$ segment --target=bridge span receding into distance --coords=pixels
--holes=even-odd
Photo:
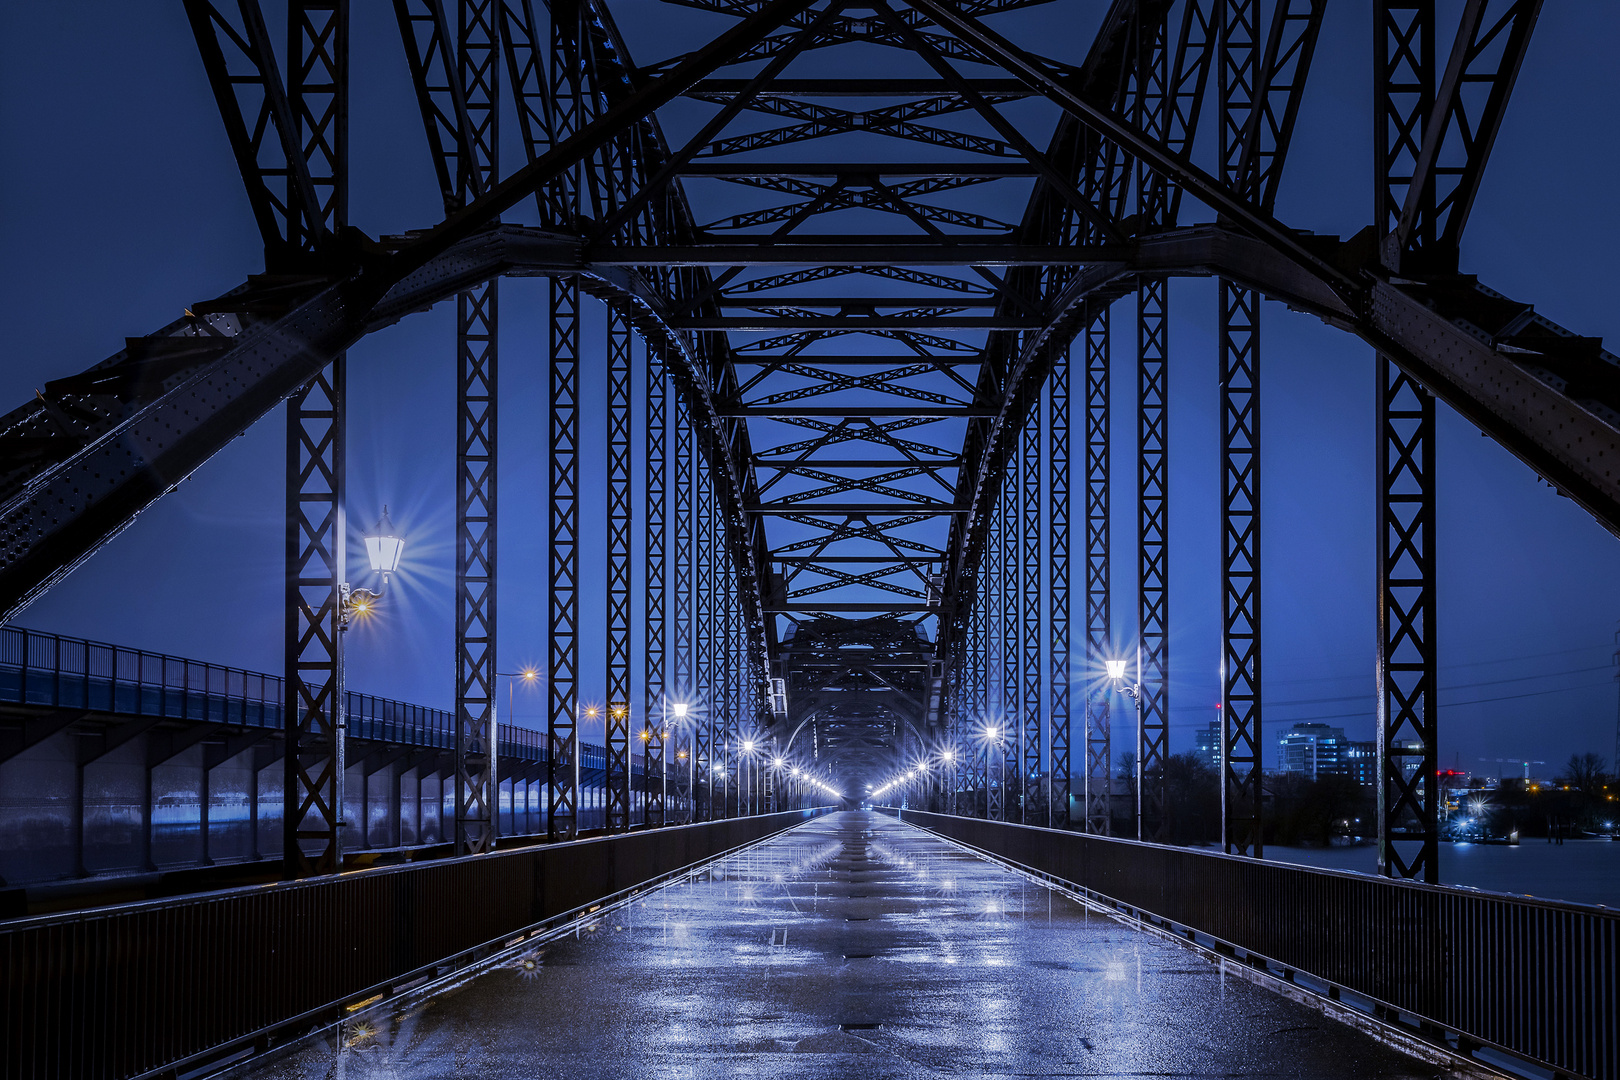
[[[0,660],[0,1080],[541,1074],[1450,1076],[1620,1080],[1620,911],[1441,882],[1443,843],[1620,839],[1620,751],[1610,667],[1620,575],[1620,356],[1604,347],[1616,212],[1602,159],[1620,10],[1515,0],[396,0],[172,0],[141,6],[10,5],[0,14],[6,139],[0,396]],[[1365,845],[1367,874],[1292,865],[1274,856],[1303,835]],[[1524,778],[1468,775],[1463,756],[1523,759]]]

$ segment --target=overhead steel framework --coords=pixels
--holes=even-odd
[[[1620,384],[1613,355],[1459,272],[1458,248],[1540,7],[1539,0],[1463,0],[1458,25],[1441,27],[1434,0],[1375,2],[1375,220],[1352,238],[1300,233],[1274,215],[1322,26],[1326,0],[1125,0],[1048,13],[1094,32],[1083,55],[1044,56],[998,17],[1047,0],[670,0],[682,25],[713,33],[689,52],[656,57],[657,32],[621,33],[611,0],[395,0],[394,8],[445,216],[403,236],[368,237],[347,224],[348,3],[291,2],[285,39],[272,33],[255,0],[184,2],[266,252],[263,272],[81,373],[54,381],[0,424],[0,607],[9,614],[58,580],[250,424],[289,401],[287,577],[287,866],[300,875],[342,865],[344,350],[366,334],[451,297],[457,298],[456,838],[465,853],[495,846],[499,278],[547,277],[547,814],[554,839],[578,830],[581,727],[605,725],[609,829],[718,817],[759,807],[764,753],[853,797],[901,772],[935,808],[1156,839],[1167,835],[1173,630],[1186,605],[1171,602],[1170,375],[1219,385],[1220,445],[1177,442],[1177,455],[1218,455],[1221,475],[1223,838],[1230,853],[1262,853],[1261,300],[1276,300],[1363,339],[1378,357],[1381,852],[1387,874],[1435,878],[1434,414],[1442,400],[1620,534]],[[601,457],[607,482],[605,597],[585,596],[580,463]],[[1175,333],[1177,278],[1218,277],[1218,356],[1192,356]],[[582,438],[581,393],[606,372],[606,439]],[[582,611],[605,611],[604,671],[582,668]],[[1123,658],[1138,702],[1133,732],[1102,666]],[[646,819],[631,820],[630,759],[646,758]],[[501,118],[516,123],[524,161],[502,167]],[[1119,570],[1135,573],[1133,622],[1111,593]],[[1135,461],[1115,471],[1110,439],[1129,434]],[[1133,415],[1116,424],[1111,398],[1134,383]]]

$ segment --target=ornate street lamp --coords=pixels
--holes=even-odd
[[[371,570],[382,575],[381,587],[376,590],[365,588],[352,589],[348,582],[342,583],[340,598],[340,627],[346,630],[351,618],[364,617],[372,612],[377,602],[386,592],[389,576],[398,569],[403,554],[404,540],[396,535],[385,504],[381,516],[370,534],[364,538]]]
[[[1123,693],[1132,698],[1135,706],[1137,725],[1136,780],[1135,813],[1137,824],[1137,839],[1144,839],[1143,800],[1143,768],[1142,753],[1143,741],[1142,688],[1139,682],[1126,682],[1127,661],[1122,659],[1110,659],[1105,662],[1108,676],[1113,682],[1115,692]]]

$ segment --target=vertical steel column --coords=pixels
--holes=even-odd
[[[290,878],[338,871],[342,864],[343,779],[346,762],[343,681],[343,589],[345,582],[345,358],[341,356],[290,398],[287,405],[284,690],[285,733],[283,839],[284,871]],[[348,3],[295,0],[289,6],[289,70],[287,96],[295,132],[319,210],[305,218],[300,199],[287,199],[288,245],[309,252],[347,223],[348,75]]]
[[[996,506],[997,523],[994,534],[997,551],[995,571],[987,583],[995,602],[991,631],[995,636],[999,691],[991,724],[995,733],[986,755],[987,790],[994,793],[986,814],[993,820],[1008,820],[1007,758],[1011,753],[1016,759],[1018,731],[1016,712],[1019,696],[1019,618],[1017,580],[1018,543],[1017,494],[1020,479],[1016,449],[1009,447]]]
[[[1137,734],[1137,840],[1162,840],[1165,827],[1165,767],[1168,750],[1169,531],[1168,526],[1168,280],[1156,278],[1140,282],[1138,292],[1138,503],[1138,540],[1139,608],[1138,679],[1140,686],[1140,722]]]
[[[1043,603],[1044,568],[1042,518],[1043,415],[1037,395],[1026,418],[1022,434],[1019,517],[1021,634],[1020,774],[1022,796],[1018,821],[1028,825],[1046,821],[1050,810],[1041,811],[1039,805],[1049,793],[1043,789],[1046,738],[1043,691],[1042,645],[1045,626]]]
[[[1168,752],[1168,581],[1168,279],[1149,276],[1138,281],[1138,566],[1139,584],[1138,679],[1140,687],[1139,724],[1137,736],[1137,839],[1158,841],[1164,837],[1166,823],[1165,768]],[[1166,142],[1172,125],[1172,91],[1164,14],[1139,24],[1136,107],[1139,126],[1152,138]],[[1169,226],[1171,196],[1169,180],[1137,161],[1139,209],[1144,229]]]
[[[288,400],[287,476],[285,691],[286,727],[284,839],[285,870],[289,878],[336,872],[341,868],[345,722],[342,683],[344,548],[346,525],[343,503],[344,453],[344,361],[340,358]]]
[[[1106,307],[1095,314],[1085,329],[1085,459],[1086,477],[1085,508],[1086,552],[1086,718],[1084,764],[1086,832],[1110,835],[1112,824],[1112,769],[1109,689],[1106,681],[1097,693],[1098,680],[1105,670],[1103,662],[1111,657],[1110,467],[1111,459],[1110,391],[1111,333],[1109,312]]]
[[[667,465],[667,383],[661,355],[651,347],[645,349],[645,445],[643,461],[646,521],[644,558],[645,572],[644,625],[644,759],[645,823],[652,828],[666,824],[666,740],[670,726],[666,682],[668,650],[667,565],[668,490]]]
[[[988,795],[980,793],[987,789],[987,777],[981,761],[982,728],[989,722],[990,652],[988,637],[989,601],[986,584],[991,572],[976,572],[971,582],[969,623],[965,653],[965,714],[963,720],[963,738],[959,748],[966,776],[964,788],[967,796],[959,809],[975,814],[988,803]],[[981,561],[988,562],[996,548],[993,541],[987,542]],[[992,531],[997,518],[992,515]]]
[[[1435,576],[1434,399],[1424,388],[1383,356],[1379,357],[1378,434],[1380,464],[1378,622],[1379,869],[1384,875],[1438,882],[1437,700]],[[1435,103],[1434,0],[1379,0],[1375,9],[1375,222],[1386,241],[1396,231]],[[1433,183],[1418,199],[1418,214],[1432,219]],[[1386,242],[1385,264],[1398,269],[1402,253]]]
[[[1223,843],[1227,854],[1263,855],[1262,817],[1261,578],[1259,320],[1259,293],[1222,281],[1221,286],[1222,537],[1223,649],[1222,672],[1222,805]]]
[[[1260,298],[1258,292],[1222,280],[1219,313],[1222,475],[1222,585],[1223,607],[1222,672],[1222,841],[1227,854],[1262,856],[1262,758],[1260,518]],[[1249,148],[1252,127],[1259,122],[1260,3],[1256,0],[1227,0],[1222,6],[1219,46],[1220,144],[1223,181],[1235,190],[1253,198],[1259,156]]]
[[[675,469],[674,510],[675,700],[686,706],[687,716],[676,726],[676,788],[681,810],[680,821],[694,821],[696,750],[694,737],[699,702],[695,678],[694,606],[696,593],[694,568],[695,560],[694,469],[695,465],[694,434],[690,416],[683,398],[678,393],[675,398],[676,434],[673,455]]]
[[[969,632],[956,635],[952,645],[952,665],[954,672],[954,733],[950,741],[953,785],[948,812],[958,814],[971,811],[971,803],[968,795],[972,773],[970,751],[971,743],[972,700],[968,667],[969,661]],[[969,603],[973,603],[971,587],[968,591]],[[967,584],[973,586],[971,579]]]
[[[1070,666],[1071,543],[1070,538],[1070,349],[1066,346],[1054,355],[1047,391],[1048,425],[1048,461],[1043,471],[1048,479],[1049,620],[1048,659],[1051,683],[1049,713],[1050,762],[1046,790],[1048,828],[1068,826],[1071,787]]]
[[[741,670],[737,662],[737,650],[739,641],[740,610],[737,604],[735,570],[730,565],[729,548],[725,532],[724,505],[716,490],[716,511],[714,519],[716,563],[716,583],[722,590],[719,602],[723,609],[722,636],[718,643],[718,672],[724,691],[722,736],[720,740],[722,762],[734,763],[735,777],[729,777],[725,790],[728,816],[738,816],[742,811],[742,798],[745,786],[740,750],[743,701],[739,681]]]
[[[716,512],[710,524],[714,532],[716,603],[719,622],[716,655],[720,720],[715,754],[724,771],[721,775],[726,781],[722,788],[722,817],[733,817],[740,814],[744,779],[738,739],[739,725],[739,702],[736,660],[737,624],[734,600],[735,584],[730,568],[720,501],[716,492]],[[728,774],[732,762],[736,762],[736,775],[733,779]]]
[[[1010,521],[1014,489],[1017,485],[1017,457],[1010,452],[1001,473],[1001,490],[996,492],[995,521],[991,526],[990,539],[995,557],[985,578],[985,587],[990,598],[990,619],[987,629],[993,654],[990,670],[995,680],[995,690],[985,722],[988,737],[985,741],[985,816],[992,821],[1006,821],[1006,749],[1014,704],[1017,700],[1017,595],[1008,585],[1008,578],[1016,572],[1017,520]]]
[[[1388,360],[1380,359],[1381,381],[1378,415],[1380,429],[1379,582],[1378,748],[1381,766],[1379,790],[1379,869],[1388,876],[1438,881],[1438,789],[1435,783],[1437,720],[1434,500],[1434,397]]]
[[[550,279],[548,554],[548,835],[551,840],[572,839],[578,828],[579,766],[577,724],[578,714],[578,496],[579,296],[577,280],[571,277]]]
[[[609,308],[607,330],[608,360],[607,618],[606,622],[607,708],[604,727],[606,758],[606,826],[609,832],[629,831],[631,823],[630,783],[631,599],[631,412],[632,330],[627,320]]]
[[[717,790],[714,781],[714,730],[718,716],[718,690],[715,685],[715,567],[712,479],[705,461],[697,454],[694,463],[696,486],[695,558],[696,564],[696,685],[694,765],[696,820],[712,820],[723,815],[715,811],[714,796]]]
[[[499,825],[498,726],[496,721],[497,607],[496,601],[498,282],[493,279],[457,296],[458,400],[456,606],[456,849],[462,855],[493,850]],[[458,177],[460,201],[464,204],[498,180],[500,52],[495,0],[464,0],[459,4],[458,43],[459,80],[465,105],[465,142],[469,157]]]
[[[347,174],[348,134],[348,50],[349,0],[293,0],[288,6],[289,29],[288,104],[316,209],[314,216],[306,213],[303,200],[291,196],[287,200],[288,244],[302,251],[312,251],[347,224],[348,191]],[[288,185],[294,186],[291,173],[298,170],[289,169]]]

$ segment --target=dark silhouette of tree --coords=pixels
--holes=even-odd
[[[1553,781],[1561,788],[1567,788],[1568,804],[1572,816],[1579,827],[1592,828],[1600,810],[1605,809],[1608,779],[1606,771],[1606,760],[1599,754],[1592,752],[1572,754],[1562,774]]]

